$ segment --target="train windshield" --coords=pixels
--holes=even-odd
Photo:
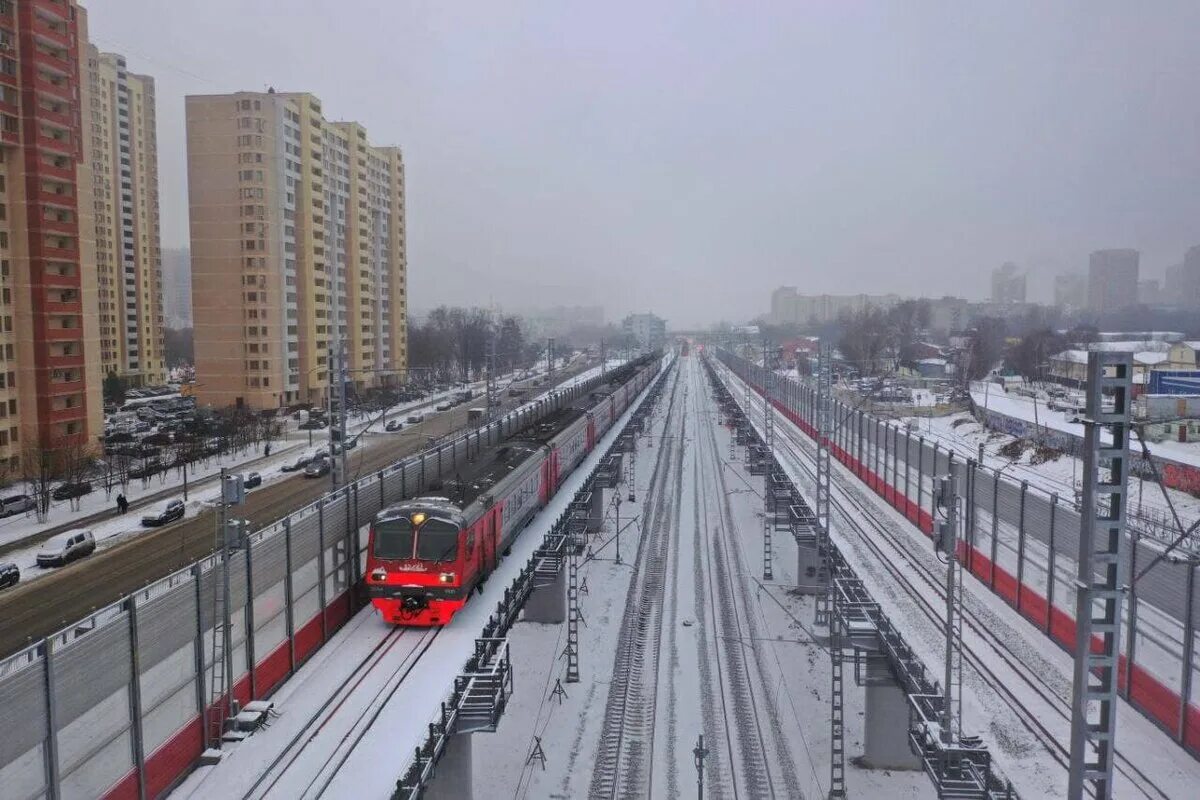
[[[405,559],[412,558],[413,550],[413,528],[409,520],[405,518],[398,518],[377,522],[374,527],[374,557],[382,559]]]
[[[426,521],[420,528],[420,532],[417,541],[417,550],[416,557],[422,560],[443,562],[456,560],[458,549],[458,538],[459,530],[457,525],[443,520],[432,518]]]

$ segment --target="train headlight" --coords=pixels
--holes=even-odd
[[[440,573],[439,578],[440,582],[443,583],[448,584],[453,582],[455,578],[455,574],[451,572],[447,572],[443,573]]]
[[[370,575],[371,580],[377,582],[382,582],[386,580],[387,576],[386,570],[379,568],[372,571]]]

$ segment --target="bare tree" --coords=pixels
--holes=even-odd
[[[78,484],[82,482],[91,474],[95,461],[95,450],[91,445],[81,438],[66,440],[55,452],[57,460],[57,470],[63,482],[73,484]],[[79,511],[81,503],[81,496],[70,497],[69,503],[71,510]]]
[[[31,444],[26,446],[22,454],[22,466],[23,478],[27,485],[29,495],[34,499],[36,515],[39,522],[44,522],[48,515],[53,484],[61,475],[56,452],[39,444]]]

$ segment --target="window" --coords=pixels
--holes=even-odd
[[[373,532],[374,541],[373,548],[374,557],[382,559],[405,559],[412,558],[413,552],[413,529],[409,520],[401,518],[376,523]]]
[[[419,529],[417,540],[416,557],[420,559],[439,562],[453,561],[457,558],[459,530],[457,526],[443,520],[433,518],[427,520]]]

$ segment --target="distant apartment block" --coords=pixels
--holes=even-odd
[[[1087,277],[1078,273],[1056,275],[1054,283],[1054,304],[1060,307],[1072,309],[1081,309],[1085,306],[1087,299]]]
[[[358,123],[326,121],[319,100],[310,94],[265,92],[186,97],[186,116],[191,234],[192,298],[198,399],[201,404],[269,409],[300,403],[325,405],[335,337],[343,342],[350,379],[360,387],[398,380],[407,366],[404,166],[399,148],[372,146]]]
[[[991,272],[991,302],[995,304],[1024,303],[1026,299],[1026,276],[1023,272],[1019,272],[1015,264],[1007,262]]]
[[[1159,279],[1147,279],[1138,281],[1137,301],[1139,305],[1156,306],[1163,304],[1163,294]]]
[[[1139,252],[1132,249],[1111,249],[1092,252],[1089,259],[1087,298],[1088,309],[1096,314],[1119,310],[1136,304],[1138,295],[1139,265]]]
[[[0,409],[0,460],[15,466],[24,448],[56,449],[77,444],[91,445],[102,432],[101,358],[96,271],[92,165],[88,132],[90,105],[86,11],[71,0],[23,0],[19,3],[0,2]]]
[[[133,386],[164,383],[166,372],[163,338],[164,317],[160,255],[155,86],[153,78],[128,72],[122,55],[99,52],[95,46],[87,45],[90,101],[84,131],[90,142],[95,227],[101,370],[105,375],[117,373]]]
[[[666,339],[666,325],[665,320],[651,313],[633,314],[626,317],[621,324],[623,332],[633,337],[642,348],[653,349],[664,346]]]
[[[806,295],[798,293],[797,287],[785,286],[772,291],[770,321],[774,324],[794,324],[801,325],[813,323],[820,324],[837,320],[842,313],[855,313],[869,306],[887,310],[901,302],[900,296],[894,294],[878,295],[859,294],[855,295]]]
[[[190,328],[193,323],[191,304],[191,278],[190,251],[184,247],[177,249],[163,249],[162,258],[164,320],[166,327],[175,329]]]

